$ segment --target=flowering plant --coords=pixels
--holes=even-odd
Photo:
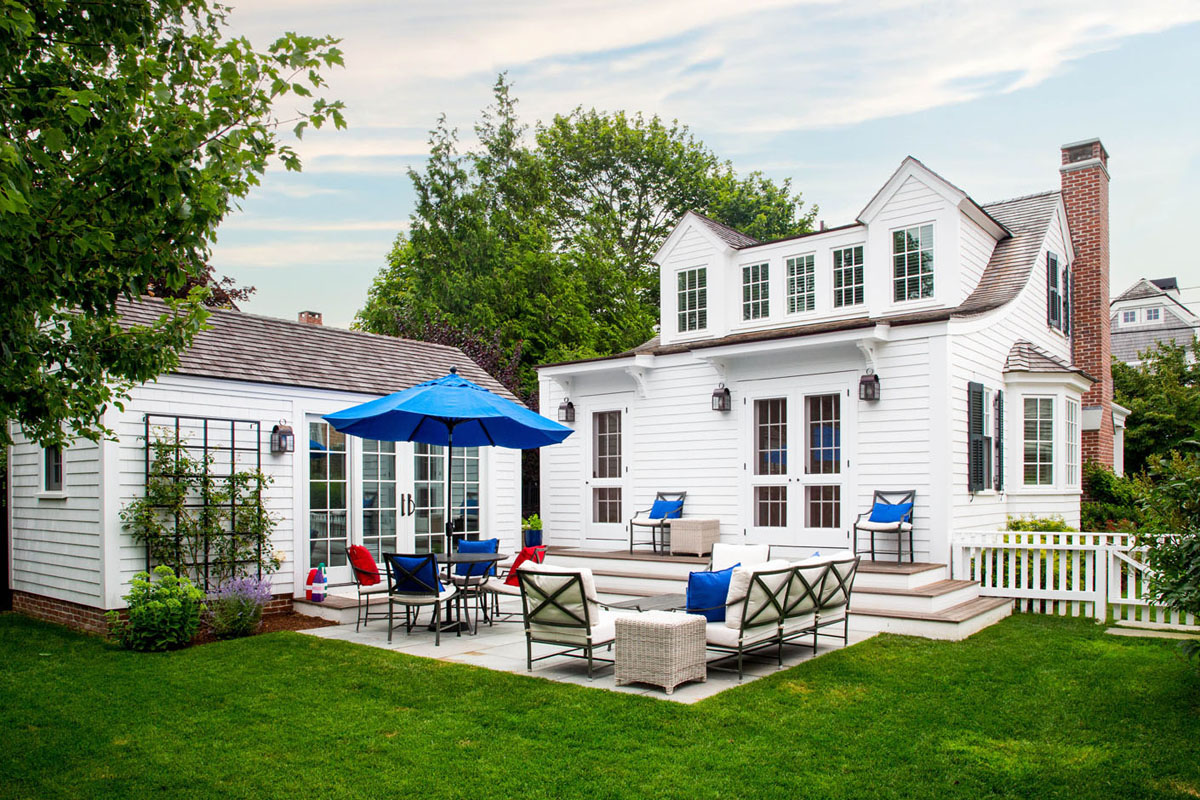
[[[231,638],[248,635],[256,631],[260,625],[264,606],[272,598],[270,582],[247,576],[228,580],[218,589],[208,595],[208,625],[217,638]]]

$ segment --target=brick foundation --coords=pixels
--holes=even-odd
[[[108,628],[104,610],[68,601],[17,590],[13,591],[13,611],[37,619],[66,626],[66,627],[87,633],[103,635],[107,634]],[[274,596],[264,607],[264,616],[293,612],[292,596],[288,594],[280,594]]]

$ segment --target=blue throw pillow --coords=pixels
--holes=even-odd
[[[869,521],[879,523],[893,523],[906,520],[912,509],[913,503],[901,503],[897,504],[875,503],[873,506]]]
[[[722,622],[726,619],[725,606],[733,570],[740,565],[740,563],[723,570],[713,572],[703,571],[690,573],[686,593],[686,604],[688,613],[695,613],[704,616],[708,622]]]
[[[435,560],[422,557],[393,556],[394,573],[398,579],[395,591],[401,593],[430,594],[430,586],[436,586],[438,592],[444,591],[444,587],[439,578]],[[402,579],[399,577],[415,570],[415,576],[409,576]]]
[[[649,514],[649,518],[654,519],[675,519],[681,517],[683,504],[682,500],[671,501],[661,500],[655,500]]]
[[[499,548],[499,538],[483,540],[459,540],[457,551],[461,553],[497,553]],[[455,564],[455,575],[464,576],[476,577],[486,575],[495,575],[495,563],[487,564]]]

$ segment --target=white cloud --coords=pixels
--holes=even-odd
[[[213,264],[218,272],[235,269],[272,268],[319,265],[349,264],[370,262],[382,265],[393,237],[385,237],[381,240],[344,242],[320,241],[292,241],[257,244],[220,246],[214,249]]]
[[[369,220],[315,221],[298,217],[294,218],[266,218],[240,214],[232,215],[222,222],[221,227],[222,232],[230,230],[276,232],[346,232],[385,231],[394,234],[401,231],[407,231],[410,223],[408,219],[398,220]]]

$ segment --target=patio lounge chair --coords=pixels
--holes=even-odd
[[[820,593],[817,611],[816,628],[814,632],[814,650],[817,635],[832,635],[820,633],[820,629],[841,623],[843,628],[842,641],[848,645],[848,615],[853,585],[861,559],[859,555],[848,554],[835,556],[830,560],[829,571]]]
[[[391,642],[394,628],[394,608],[396,604],[404,605],[406,634],[410,634],[420,613],[412,614],[412,609],[427,605],[433,605],[433,625],[435,632],[435,645],[440,645],[440,635],[443,604],[448,609],[450,601],[458,596],[456,586],[443,587],[438,576],[436,554],[395,554],[385,553],[384,558],[388,574],[388,641]],[[461,636],[461,626],[456,626],[457,632]]]
[[[770,545],[751,545],[722,543],[718,542],[713,545],[708,567],[709,571],[719,571],[738,564],[749,567],[767,562],[770,558]]]
[[[706,627],[706,647],[721,654],[712,660],[717,661],[736,656],[739,682],[744,675],[743,662],[746,654],[774,646],[778,653],[778,664],[782,667],[781,632],[781,621],[792,569],[788,561],[776,560],[750,567],[735,568],[731,581],[726,608],[726,619],[722,622],[707,622]]]
[[[615,615],[600,608],[591,570],[587,568],[548,568],[542,565],[527,562],[517,573],[521,588],[524,624],[527,643],[527,669],[532,672],[533,662],[559,656],[587,658],[589,680],[593,678],[595,660],[610,666],[614,660],[595,657],[594,650],[599,647],[611,647],[615,637]],[[534,642],[555,645],[565,645],[566,649],[534,658],[532,652]]]
[[[368,549],[360,545],[352,545],[346,548],[348,561],[352,569],[352,575],[357,591],[358,608],[356,610],[356,631],[373,619],[378,620],[387,619],[387,614],[381,610],[373,613],[370,610],[370,599],[375,596],[381,596],[388,590],[388,584],[384,579],[375,560]]]
[[[680,518],[687,492],[658,492],[651,508],[636,511],[633,518],[629,520],[629,549],[632,554],[635,545],[650,544],[654,552],[659,552],[660,546],[669,554],[669,520]],[[648,529],[651,538],[647,541],[635,541],[635,530]]]
[[[915,502],[915,490],[880,491],[876,489],[872,507],[869,511],[859,514],[854,525],[855,534],[854,538],[855,552],[858,552],[859,532],[864,531],[870,533],[870,545],[871,559],[875,560],[876,552],[875,541],[877,533],[895,533],[897,537],[897,564],[902,561],[903,542],[904,534],[908,533],[910,562],[914,562],[913,529],[913,509]],[[890,555],[892,551],[884,551],[880,554]]]

